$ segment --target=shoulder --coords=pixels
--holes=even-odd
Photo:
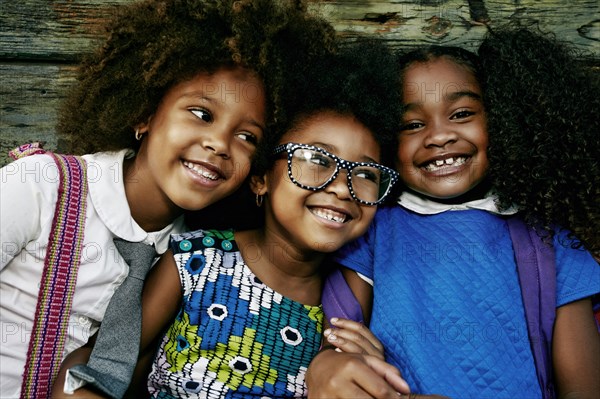
[[[554,246],[556,262],[557,286],[557,306],[561,306],[567,303],[596,294],[600,292],[600,266],[589,252],[582,247],[577,245],[578,241],[568,230],[558,229],[555,234],[553,242]]]
[[[577,237],[570,231],[566,229],[558,228],[554,232],[553,243],[556,257],[557,265],[561,266],[564,264],[589,264],[600,267],[593,257],[591,253],[587,251]]]
[[[56,175],[55,161],[50,154],[45,153],[43,154],[36,154],[22,157],[2,167],[1,171],[4,183],[4,178],[9,178],[13,176],[32,176],[36,173],[39,177],[44,172],[48,172],[48,168],[53,166],[55,170],[51,171]]]
[[[21,158],[3,167],[0,171],[3,190],[22,192],[26,191],[29,192],[56,193],[59,182],[58,168],[52,156],[48,154],[37,154]]]
[[[122,168],[125,159],[135,156],[134,150],[126,149],[115,151],[106,151],[82,155],[82,158],[86,161],[88,172],[88,179],[97,180],[101,179],[102,176],[109,177],[114,176],[119,178],[119,182],[122,175]]]
[[[106,163],[117,162],[122,163],[124,159],[130,158],[135,156],[135,152],[130,149],[120,149],[122,150],[110,151],[104,151],[82,155],[82,157],[88,162]]]

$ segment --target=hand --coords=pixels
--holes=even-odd
[[[398,399],[400,393],[405,395],[411,393],[408,385],[402,378],[398,369],[375,356],[354,353],[338,352],[334,350],[325,350],[314,358],[310,365],[306,374],[306,381],[309,399],[326,398],[370,398],[385,399],[389,398]]]
[[[380,341],[375,336],[366,325],[351,320],[336,318],[331,318],[330,323],[334,328],[329,328],[324,331],[324,336],[328,343],[345,352],[352,353],[375,356],[379,359],[384,360],[384,348]]]

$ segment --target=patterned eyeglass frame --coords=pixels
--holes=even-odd
[[[287,163],[288,175],[291,181],[298,186],[304,189],[312,191],[318,191],[326,187],[336,179],[341,169],[348,170],[347,179],[347,185],[350,193],[353,199],[358,202],[365,205],[377,205],[384,201],[399,178],[399,174],[395,170],[379,164],[371,162],[353,162],[342,159],[321,148],[312,145],[295,143],[291,143],[281,144],[275,147],[272,154],[277,155],[285,151],[287,152]],[[326,182],[317,187],[308,186],[301,183],[294,178],[292,174],[292,165],[293,153],[297,148],[312,150],[319,152],[333,159],[336,163],[336,170]],[[374,167],[390,175],[390,182],[386,191],[379,200],[375,202],[365,201],[357,198],[352,186],[352,170],[359,166],[369,166]]]

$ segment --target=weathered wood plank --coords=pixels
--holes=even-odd
[[[56,112],[67,88],[75,81],[75,67],[68,65],[38,64],[0,63],[0,125],[0,165],[6,164],[9,160],[7,152],[11,149],[23,143],[40,140],[46,142],[48,150],[56,148],[55,126],[56,122]]]
[[[313,8],[317,10],[330,21],[341,35],[350,38],[366,36],[380,38],[395,47],[413,47],[422,44],[449,44],[472,48],[476,47],[487,28],[481,23],[486,22],[492,27],[511,21],[518,21],[525,24],[537,24],[543,30],[553,32],[560,38],[594,54],[595,58],[600,59],[600,3],[596,0],[577,0],[573,1],[555,0],[429,0],[416,1],[400,0],[392,1],[364,0],[315,1]]]
[[[0,4],[0,58],[11,59],[69,61],[77,60],[83,53],[92,49],[96,38],[105,34],[103,25],[113,12],[113,6],[120,4],[131,3],[131,0],[2,0]]]
[[[488,19],[491,26],[517,20],[526,23],[537,23],[542,29],[554,32],[561,38],[595,54],[600,60],[600,3],[596,0],[433,0],[398,0],[392,1],[370,0],[311,0],[313,8],[329,19],[344,37],[372,36],[387,41],[394,46],[413,46],[425,43],[454,44],[473,48],[486,30],[481,21]],[[96,38],[104,33],[101,27],[111,13],[112,6],[131,2],[133,0],[25,0],[13,1],[3,0],[0,4],[0,58],[53,60],[72,61],[91,48]]]

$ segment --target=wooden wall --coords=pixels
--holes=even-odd
[[[66,88],[74,82],[75,65],[79,57],[94,46],[103,33],[102,24],[111,14],[111,7],[127,3],[133,0],[0,0],[0,166],[8,162],[7,151],[21,143],[41,140],[46,142],[46,148],[52,149],[56,147],[54,128],[57,107]],[[341,36],[349,40],[363,36],[377,37],[388,42],[394,47],[410,47],[426,43],[451,44],[474,49],[487,28],[482,23],[487,22],[492,26],[514,20],[538,24],[542,29],[555,32],[557,36],[593,54],[600,67],[600,2],[596,0],[423,0],[419,1],[399,0],[386,1],[370,0],[310,0],[312,8],[330,20]]]

